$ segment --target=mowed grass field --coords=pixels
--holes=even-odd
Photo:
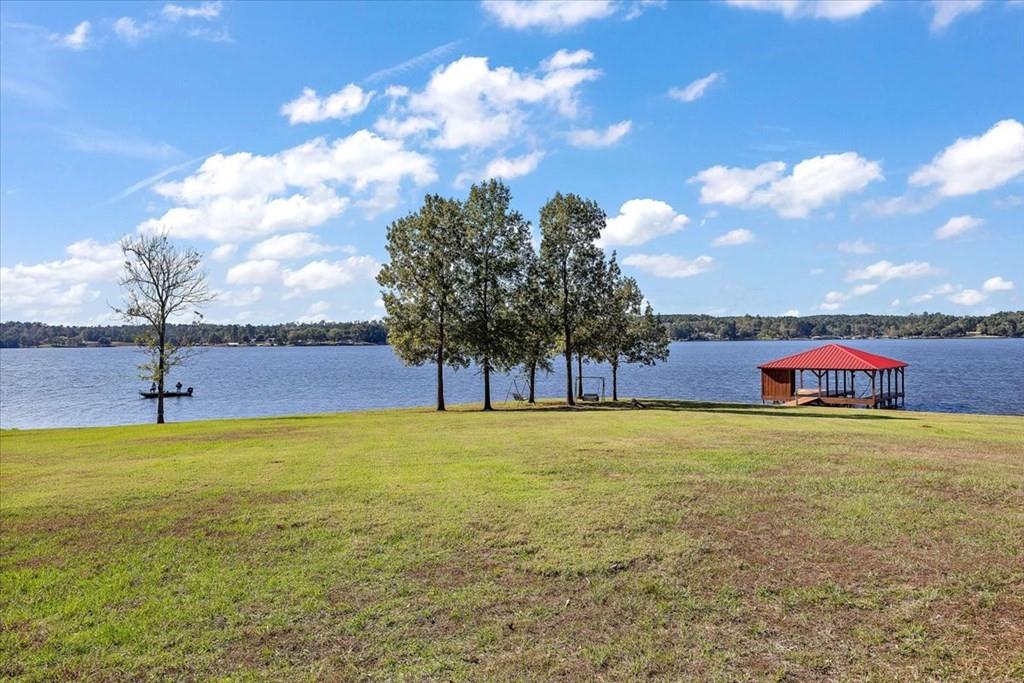
[[[30,680],[222,679],[227,680],[1021,680],[1024,676],[1024,418],[827,409],[789,409],[653,402],[647,410],[510,410],[497,412],[405,410],[319,416],[108,428],[6,432],[0,434],[0,677]]]

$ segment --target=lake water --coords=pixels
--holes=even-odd
[[[404,367],[387,346],[375,347],[327,347],[211,348],[202,351],[172,375],[171,381],[195,387],[195,398],[167,399],[166,416],[169,421],[311,413],[432,404],[435,394],[433,366]],[[150,422],[155,418],[155,401],[141,399],[137,392],[149,385],[137,379],[137,367],[143,353],[131,347],[75,349],[0,349],[0,428],[109,425]],[[907,410],[1024,414],[1024,339],[958,340],[858,340],[852,346],[903,360],[911,364],[907,371]],[[764,342],[693,342],[672,344],[670,361],[653,367],[627,366],[620,370],[620,398],[633,396],[758,403],[760,386],[757,364],[823,344],[810,341],[768,341]],[[481,401],[482,380],[473,368],[457,371],[446,370],[446,398],[450,404]],[[538,377],[538,396],[564,396],[564,372],[557,372]],[[499,375],[492,383],[492,397],[499,404],[506,399],[510,378]],[[585,376],[605,376],[610,394],[610,369],[600,366],[586,366]],[[587,391],[597,391],[597,382],[588,381]]]

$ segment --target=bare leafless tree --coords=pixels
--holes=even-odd
[[[125,260],[123,273],[119,282],[123,291],[123,305],[113,309],[128,322],[142,321],[149,326],[142,342],[149,355],[149,360],[139,366],[143,378],[150,380],[157,385],[157,424],[164,423],[164,390],[165,380],[170,370],[185,361],[191,342],[187,337],[169,338],[167,327],[171,318],[191,314],[195,323],[201,321],[202,315],[199,309],[213,300],[214,296],[208,287],[205,275],[201,267],[201,254],[193,249],[176,247],[165,235],[126,236],[120,244]]]

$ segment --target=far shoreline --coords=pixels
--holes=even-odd
[[[696,343],[719,342],[723,343],[801,341],[813,342],[826,341],[935,341],[980,340],[1003,340],[1024,339],[1018,336],[984,335],[963,335],[959,336],[872,337],[851,337],[829,336],[738,339],[709,338],[703,339],[672,339],[669,343]],[[327,347],[357,348],[362,347],[390,347],[390,344],[378,344],[369,342],[343,343],[320,343],[286,344],[244,343],[198,344],[193,348],[294,348]],[[111,342],[110,344],[88,343],[77,345],[51,345],[45,344],[32,346],[0,347],[0,350],[59,349],[140,348],[138,344],[126,342]]]

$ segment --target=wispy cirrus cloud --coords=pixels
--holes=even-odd
[[[181,151],[171,144],[92,126],[69,126],[60,128],[51,128],[59,135],[65,138],[73,149],[84,152],[107,154],[129,158],[159,161],[182,156]]]
[[[684,87],[674,88],[670,89],[668,94],[671,98],[688,103],[695,101],[703,97],[713,84],[721,80],[721,74],[718,72],[714,72],[706,76],[695,80]]]
[[[213,155],[221,153],[227,150],[229,146],[225,146],[209,154],[204,155],[170,166],[131,185],[125,188],[109,199],[108,202],[116,202],[152,185],[177,172],[187,169]]]
[[[433,64],[453,51],[459,44],[461,40],[454,40],[438,46],[416,56],[391,66],[383,68],[372,73],[364,79],[364,82],[373,82],[382,81],[392,77],[417,68]]]

